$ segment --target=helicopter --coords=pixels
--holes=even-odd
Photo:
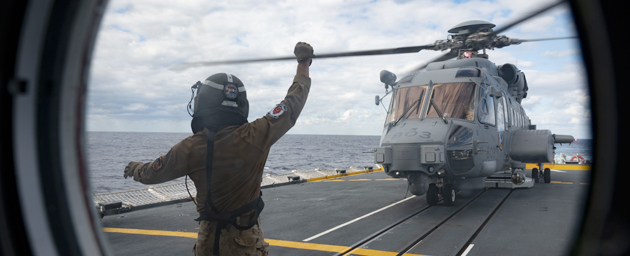
[[[528,87],[525,74],[514,65],[508,63],[498,66],[488,60],[487,50],[535,40],[520,40],[497,35],[497,31],[492,31],[495,25],[485,21],[473,20],[461,23],[448,30],[451,34],[448,39],[417,48],[437,50],[450,49],[445,55],[409,74],[396,81],[396,74],[386,70],[381,71],[380,81],[393,89],[386,93],[392,95],[379,147],[374,150],[374,162],[384,168],[385,173],[394,178],[407,178],[409,192],[415,195],[425,195],[428,205],[436,205],[441,197],[446,205],[452,205],[455,199],[455,190],[464,187],[482,187],[486,178],[500,171],[512,170],[511,181],[518,186],[525,182],[525,163],[548,163],[553,161],[555,143],[570,143],[574,141],[573,136],[553,134],[548,130],[537,130],[521,106],[521,100],[527,97]],[[535,179],[543,177],[545,184],[550,182],[550,169],[533,168],[531,176]],[[377,94],[375,101],[376,106],[383,102]],[[447,60],[456,56],[457,60]]]
[[[486,51],[528,42],[576,38],[572,37],[534,39],[517,39],[498,34],[565,2],[560,0],[503,27],[495,30],[496,25],[486,21],[474,20],[461,23],[448,30],[450,34],[446,40],[438,40],[431,44],[387,49],[343,52],[339,53],[316,54],[313,59],[328,58],[416,53],[422,50],[446,51],[446,53],[408,72],[400,79],[392,72],[383,69],[380,74],[380,81],[385,84],[386,95],[382,97],[376,96],[375,104],[380,106],[385,96],[392,96],[385,120],[379,146],[373,149],[374,163],[381,166],[387,175],[396,178],[406,178],[408,183],[407,191],[415,195],[425,195],[428,205],[436,205],[441,197],[446,205],[452,205],[455,200],[455,191],[463,188],[482,187],[486,178],[500,171],[511,170],[511,182],[519,186],[526,181],[525,168],[527,163],[548,163],[554,160],[554,144],[574,142],[573,136],[553,134],[548,130],[537,130],[521,105],[522,99],[526,98],[529,90],[525,74],[514,65],[508,63],[498,66],[489,60]],[[192,67],[272,61],[295,60],[294,56],[283,57],[182,63],[168,69],[178,72]],[[535,179],[542,178],[545,182],[550,183],[550,169],[533,168],[530,176]]]

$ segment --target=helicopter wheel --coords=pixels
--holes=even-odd
[[[551,179],[550,174],[551,176],[550,170],[549,168],[545,168],[544,171],[544,182],[546,183],[550,183]]]
[[[453,184],[445,184],[442,190],[442,194],[444,199],[444,204],[448,206],[452,206],[455,200],[455,192]]]
[[[426,196],[427,202],[428,205],[432,206],[437,204],[439,198],[438,197],[438,189],[435,183],[431,183],[429,186]]]
[[[537,183],[539,176],[539,172],[538,168],[532,168],[531,173],[531,177],[534,181],[534,183]]]

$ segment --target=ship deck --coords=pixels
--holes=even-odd
[[[407,184],[405,179],[394,179],[381,172],[374,172],[263,189],[265,208],[261,215],[261,225],[268,243],[270,255],[512,255],[558,255],[567,254],[579,229],[583,205],[586,201],[589,186],[590,170],[564,170],[552,169],[551,183],[537,183],[531,188],[506,189],[501,187],[457,192],[454,206],[445,206],[441,202],[434,206],[427,206],[425,196],[405,196]],[[183,255],[191,253],[198,231],[197,215],[193,202],[184,202],[106,216],[100,221],[111,251],[115,255]],[[552,168],[563,168],[557,165]]]

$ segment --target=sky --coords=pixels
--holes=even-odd
[[[92,59],[88,93],[86,126],[89,131],[151,132],[172,132],[191,133],[189,116],[186,107],[191,98],[191,86],[215,73],[230,73],[241,79],[246,86],[250,107],[249,122],[262,117],[284,98],[296,72],[296,61],[282,61],[192,68],[181,72],[171,72],[168,68],[180,63],[191,62],[291,56],[296,43],[300,41],[311,44],[316,54],[425,45],[447,38],[449,29],[460,23],[471,20],[482,20],[494,23],[498,28],[553,2],[546,0],[516,1],[505,0],[487,1],[447,1],[431,0],[409,1],[331,1],[188,1],[110,0],[102,21]],[[305,108],[289,134],[378,135],[382,133],[386,113],[384,107],[373,104],[375,95],[384,96],[385,90],[379,79],[380,70],[388,70],[402,77],[406,71],[442,54],[439,50],[407,54],[325,59],[315,59],[310,69],[311,89]],[[537,129],[548,129],[557,134],[570,134],[577,138],[592,138],[588,88],[578,39],[526,43],[488,51],[489,59],[498,65],[511,62],[526,74],[530,92],[521,104]],[[577,36],[568,5],[564,4],[501,33],[512,38],[527,39]],[[390,99],[389,95],[384,101],[386,107]]]

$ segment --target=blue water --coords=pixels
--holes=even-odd
[[[124,168],[130,161],[145,162],[152,162],[158,157],[168,152],[172,146],[181,140],[191,135],[190,133],[143,133],[121,132],[88,132],[88,157],[93,193],[102,193],[144,188],[148,186],[132,180],[123,178]],[[311,135],[310,135],[285,135],[277,142],[271,148],[263,174],[280,174],[289,172],[293,170],[306,171],[311,171],[319,168],[324,170],[345,169],[353,166],[358,167],[373,166],[373,154],[361,152],[370,151],[379,144],[380,136]],[[182,182],[184,178],[179,178],[169,183]]]
[[[152,162],[158,157],[168,152],[172,146],[181,140],[191,135],[190,133],[143,133],[121,132],[87,132],[89,168],[93,193],[102,193],[143,188],[148,186],[123,177],[123,170],[130,161],[145,162]],[[367,152],[378,146],[380,136],[315,135],[285,135],[272,147],[264,170],[264,174],[280,174],[289,172],[293,170],[306,171],[311,171],[317,168],[325,170],[344,169],[354,166],[356,167],[373,166],[373,154]],[[578,153],[588,160],[592,161],[591,140],[584,139],[570,144],[556,145],[556,155],[563,153],[569,158]],[[185,178],[180,178],[170,182],[182,182]]]

